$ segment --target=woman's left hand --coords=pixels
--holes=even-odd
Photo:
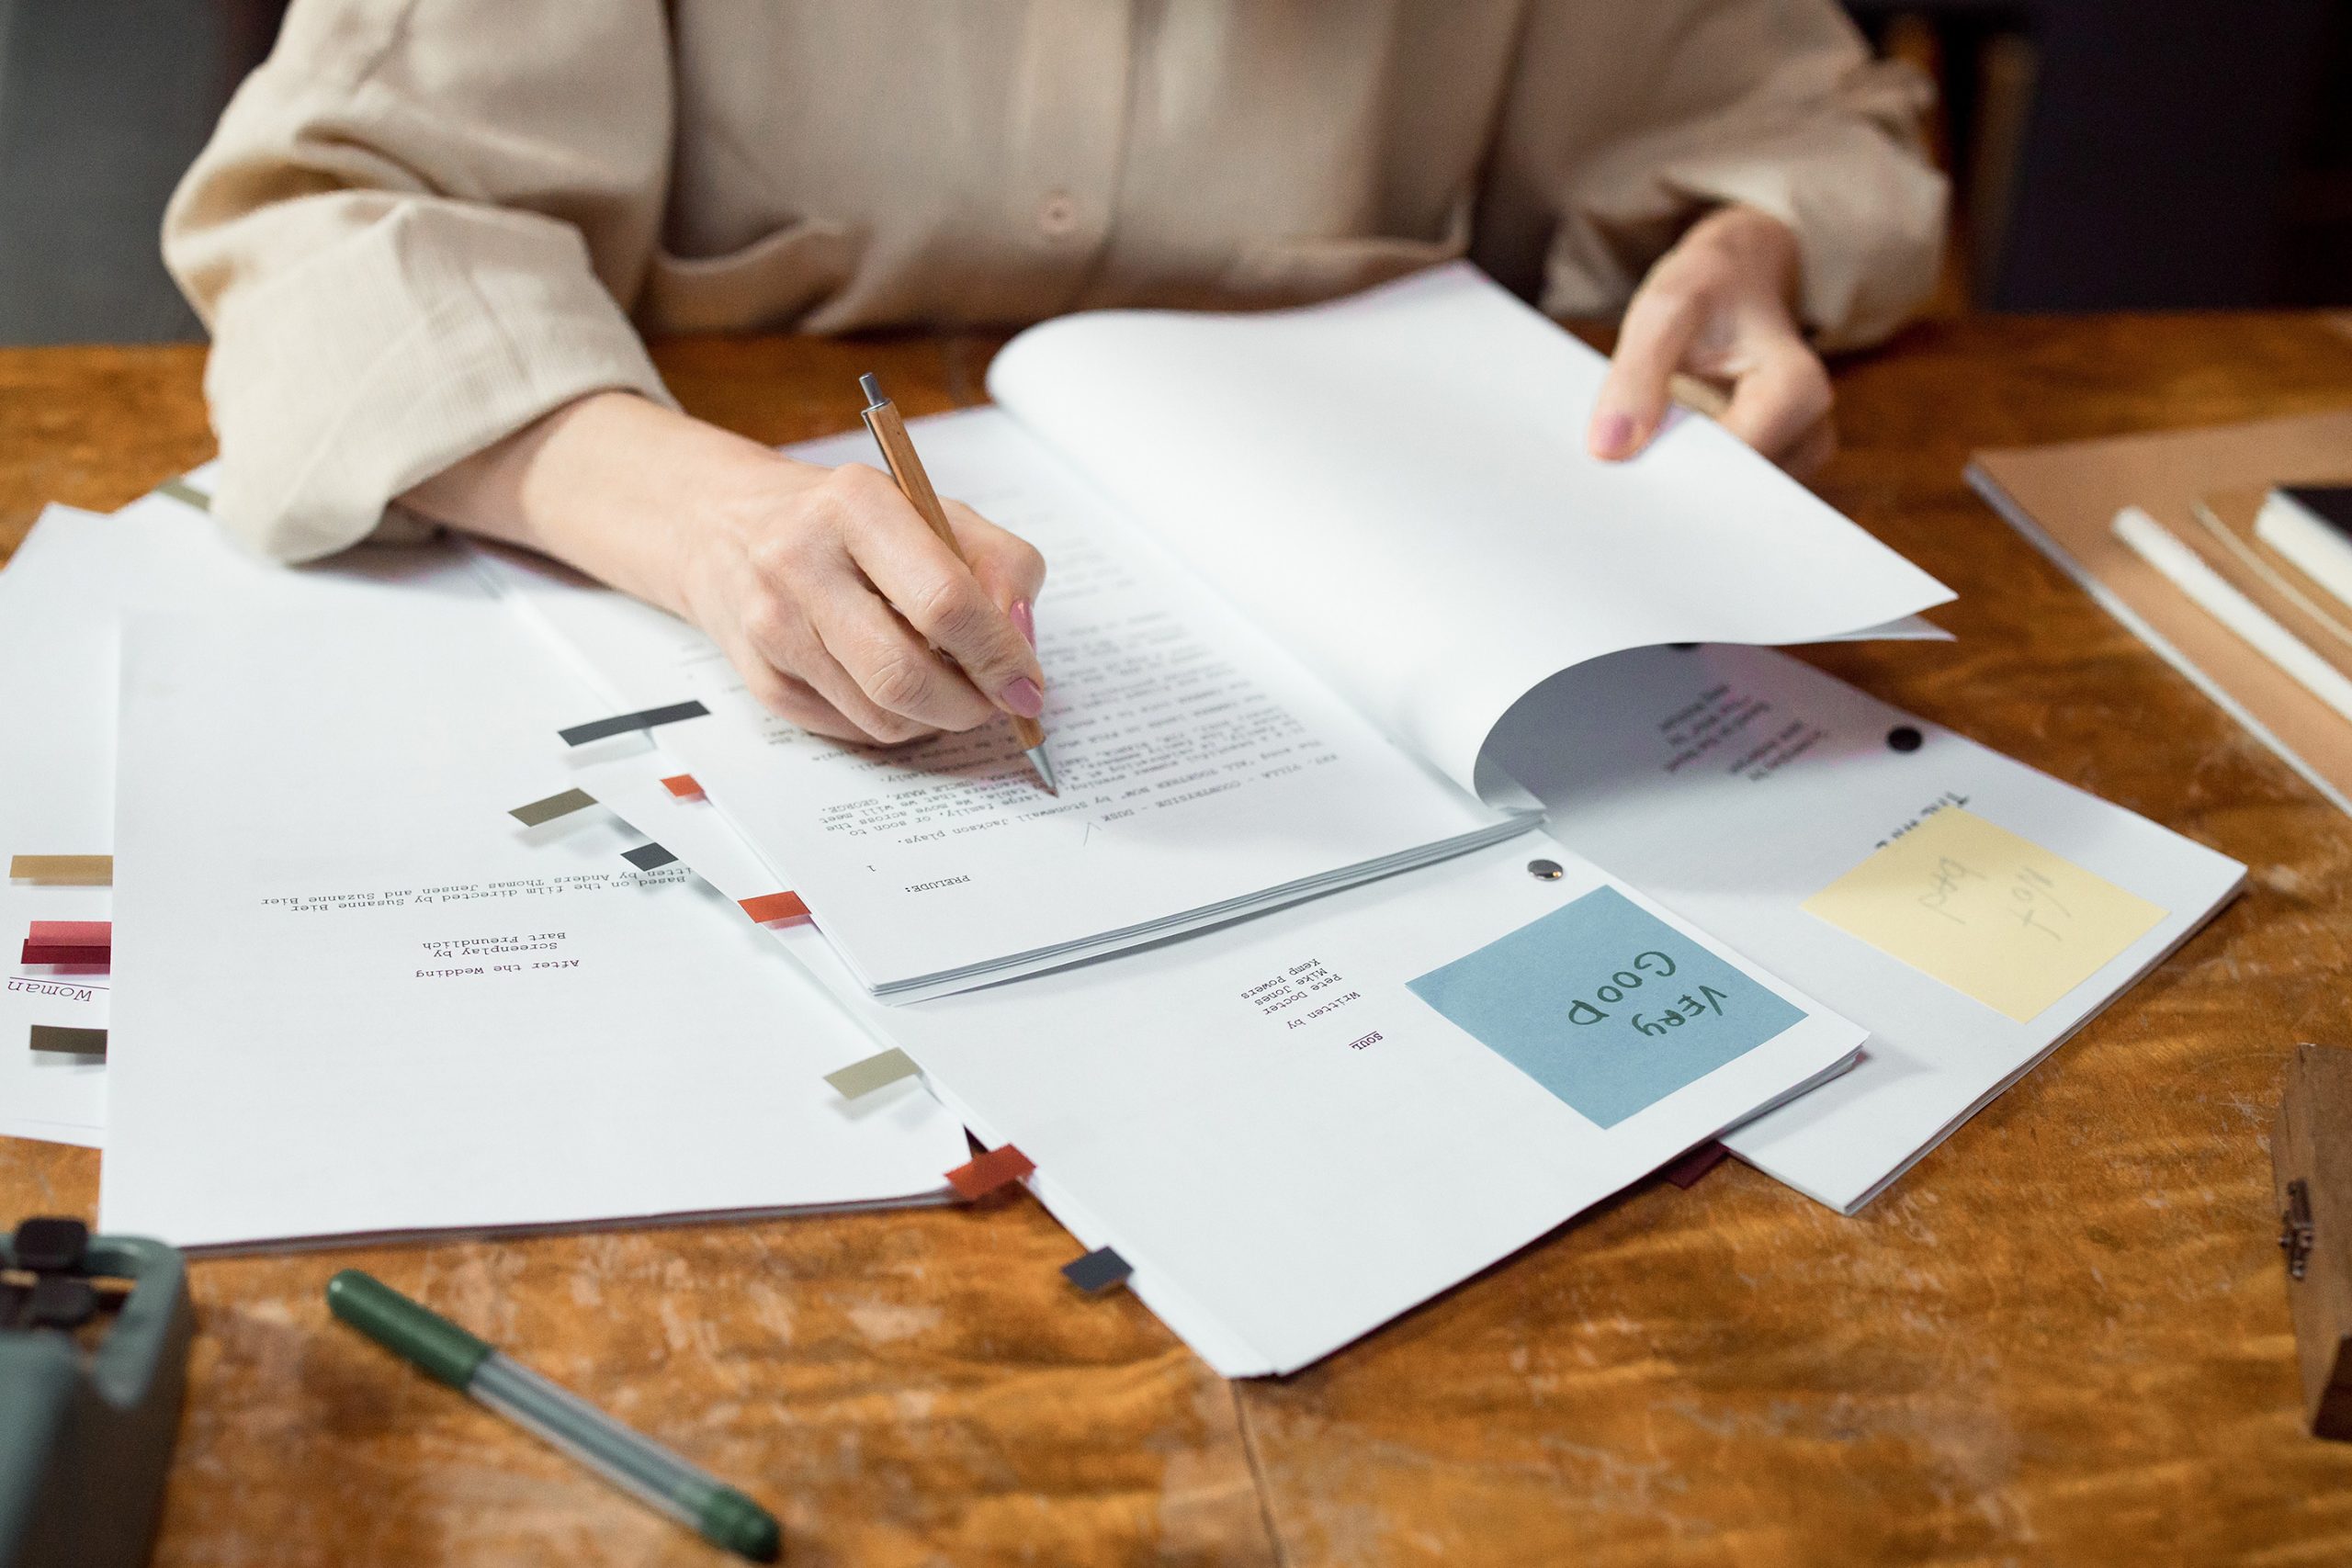
[[[1819,467],[1835,451],[1831,388],[1825,367],[1802,333],[1794,310],[1799,258],[1795,239],[1784,223],[1751,207],[1719,208],[1696,224],[1651,269],[1629,304],[1589,431],[1588,446],[1599,457],[1616,461],[1637,454],[1656,434],[1669,404],[1671,378],[1679,372],[1730,388],[1719,423],[1784,468],[1801,476]]]

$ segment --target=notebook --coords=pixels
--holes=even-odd
[[[2134,505],[2176,540],[2190,537],[2197,501],[2245,489],[2341,480],[2352,448],[2352,409],[2218,427],[2153,433],[1975,454],[1967,479],[1999,513],[2111,613],[2340,809],[2352,811],[2352,755],[2343,716],[2167,579],[2112,530],[2119,512]]]
[[[933,483],[1039,545],[1054,571],[1035,609],[1060,798],[1042,793],[1004,727],[896,751],[846,751],[763,715],[707,637],[619,595],[582,598],[542,565],[492,556],[491,569],[634,708],[699,700],[709,712],[661,733],[772,864],[786,865],[858,980],[886,999],[940,995],[1160,939],[1464,852],[1528,829],[1534,815],[1478,796],[1477,758],[1489,729],[1521,694],[1559,670],[1623,648],[1674,641],[1793,642],[1871,632],[1951,595],[1708,420],[1680,416],[1638,460],[1608,466],[1585,454],[1581,434],[1606,362],[1468,266],[1451,265],[1335,304],[1245,316],[1114,310],[1059,319],[1014,339],[988,378],[998,406],[912,422]],[[793,449],[822,464],[875,460],[863,433]]]
[[[2255,535],[2324,587],[2340,604],[2352,606],[2352,485],[2284,486],[2267,493],[2255,517]]]

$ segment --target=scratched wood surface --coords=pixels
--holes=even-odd
[[[1080,1299],[1056,1274],[1072,1244],[1033,1205],[198,1261],[192,1386],[157,1562],[170,1564],[695,1563],[712,1554],[329,1323],[319,1290],[335,1268],[359,1264],[453,1314],[772,1503],[797,1563],[1538,1563],[1650,1564],[2338,1562],[2352,1559],[2352,1450],[2302,1437],[2263,1142],[2283,1059],[2298,1039],[2352,1041],[2342,965],[2352,896],[2352,829],[2007,530],[1959,479],[1971,447],[2290,412],[2352,402],[2352,335],[2340,317],[2252,315],[1940,321],[1840,372],[1845,450],[1820,482],[1829,498],[1961,591],[1951,647],[1841,648],[1819,660],[1845,678],[2233,853],[2255,867],[2248,897],[1857,1219],[1842,1220],[1734,1164],[1689,1190],[1643,1187],[1321,1365],[1285,1381],[1225,1385],[1125,1296]],[[0,352],[0,547],[14,544],[45,499],[110,508],[208,454],[195,349]],[[688,407],[772,442],[852,426],[854,370],[877,367],[912,412],[975,399],[987,344],[847,345],[781,340],[672,344],[660,358]],[[89,1153],[0,1139],[0,1214],[94,1211],[97,1159]]]

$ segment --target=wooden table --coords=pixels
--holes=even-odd
[[[169,1564],[716,1563],[712,1553],[328,1322],[319,1292],[334,1269],[358,1264],[457,1315],[775,1505],[797,1564],[1049,1563],[2313,1563],[2352,1561],[2352,1450],[2301,1434],[2264,1142],[2283,1056],[2299,1039],[2352,1039],[2341,966],[2352,927],[2352,827],[1995,520],[1959,478],[1970,448],[2302,411],[2352,401],[2352,329],[2312,314],[1962,321],[1927,326],[1841,376],[1846,450],[1820,483],[1826,496],[1962,593],[1940,617],[1960,642],[1837,649],[1820,662],[1874,692],[2222,849],[2254,867],[2247,897],[1856,1219],[1842,1219],[1735,1164],[1690,1190],[1643,1187],[1359,1344],[1288,1380],[1226,1384],[1123,1293],[1085,1300],[1058,1278],[1071,1241],[1030,1201],[959,1210],[198,1261],[192,1272],[201,1332],[157,1562]],[[111,508],[209,453],[195,348],[0,352],[0,544],[13,544],[46,499]],[[677,342],[658,355],[686,406],[770,442],[854,426],[854,369],[877,367],[912,412],[973,399],[988,344]],[[0,1213],[94,1213],[97,1159],[88,1152],[0,1140]]]

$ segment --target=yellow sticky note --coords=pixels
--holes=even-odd
[[[2020,1022],[2030,1021],[2094,974],[2162,919],[2167,911],[1961,807],[1946,807],[1874,853],[1803,904],[1804,910]]]

